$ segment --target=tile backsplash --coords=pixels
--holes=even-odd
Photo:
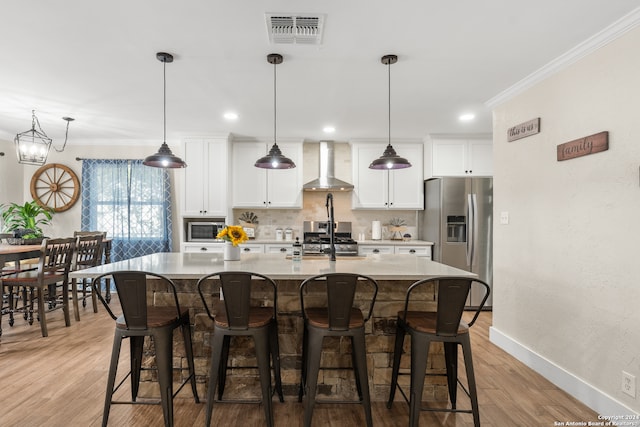
[[[256,232],[256,239],[275,239],[275,228],[292,228],[294,236],[302,238],[304,221],[327,220],[326,201],[326,192],[303,192],[303,209],[233,209],[234,223],[239,223],[238,218],[244,212],[250,211],[257,215],[259,223]],[[372,221],[380,220],[383,225],[383,240],[389,237],[386,227],[392,218],[401,218],[406,221],[407,233],[411,234],[413,239],[417,239],[417,212],[412,210],[351,210],[351,192],[333,192],[334,200],[334,215],[336,221],[352,221],[352,237],[357,238],[362,232],[366,239],[371,239],[371,227]]]

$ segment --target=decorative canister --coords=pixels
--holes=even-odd
[[[239,246],[235,246],[230,242],[225,242],[224,247],[224,261],[235,261],[240,260],[240,257],[241,251]]]
[[[275,231],[275,237],[277,241],[282,241],[283,239],[283,232],[282,228],[278,227]]]
[[[285,241],[293,241],[293,230],[289,227],[285,229],[284,232]]]

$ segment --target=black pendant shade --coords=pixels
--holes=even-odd
[[[388,144],[382,156],[372,162],[369,166],[370,169],[380,170],[397,169],[410,168],[411,164],[408,160],[398,155],[391,144],[391,105],[390,98],[391,94],[390,81],[390,65],[397,62],[397,55],[386,55],[381,58],[381,62],[388,66],[388,89],[389,87],[388,95]]]
[[[174,155],[171,150],[165,142],[163,142],[157,153],[149,156],[144,159],[143,164],[147,166],[165,168],[181,168],[186,167],[186,163],[180,158]]]
[[[277,118],[276,89],[276,66],[284,61],[281,54],[269,54],[267,57],[267,61],[274,66],[274,138],[274,143],[267,155],[258,159],[255,163],[255,167],[267,169],[290,169],[296,167],[295,163],[289,158],[283,155],[277,144],[276,131]]]
[[[379,170],[384,169],[401,169],[411,167],[411,163],[406,159],[402,157],[398,156],[391,144],[388,144],[382,156],[372,162],[369,167],[371,169],[375,169]]]
[[[274,169],[290,169],[296,167],[295,163],[289,158],[285,157],[276,143],[275,142],[267,155],[259,159],[255,162],[255,166],[259,168]]]
[[[160,52],[156,54],[156,58],[163,63],[163,79],[164,85],[163,94],[163,110],[164,114],[163,119],[164,129],[163,138],[163,142],[159,149],[156,153],[145,158],[143,164],[147,166],[163,168],[183,168],[187,166],[185,162],[180,158],[174,155],[166,142],[166,63],[170,63],[173,62],[173,57],[170,53]]]

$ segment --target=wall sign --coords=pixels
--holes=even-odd
[[[608,150],[608,130],[600,133],[592,135],[565,143],[557,146],[557,161],[561,161],[575,158],[591,154]]]
[[[536,134],[540,132],[540,118],[536,118],[520,124],[508,129],[508,133],[507,138],[508,142],[510,142],[523,138]]]

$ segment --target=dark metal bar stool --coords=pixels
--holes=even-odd
[[[200,403],[197,393],[189,316],[189,309],[181,309],[178,300],[175,285],[169,278],[155,273],[136,271],[118,271],[101,275],[95,278],[96,283],[107,276],[113,278],[122,310],[122,315],[116,317],[100,292],[96,292],[97,296],[116,323],[115,333],[107,385],[103,415],[103,427],[107,426],[111,404],[162,404],[165,427],[173,426],[173,399],[186,383],[190,382],[195,402]],[[138,401],[138,393],[142,367],[143,345],[145,336],[152,337],[154,344],[161,398],[160,401],[152,400]],[[188,375],[174,393],[173,388],[173,331],[179,327],[182,332],[188,367]],[[159,280],[173,296],[174,303],[170,306],[152,306],[147,304],[147,277]],[[130,372],[116,385],[116,375],[122,340],[130,338]],[[113,395],[125,381],[127,376],[131,376],[131,401],[113,401]]]
[[[305,407],[304,418],[304,426],[309,427],[311,424],[313,411],[316,401],[316,391],[323,341],[327,336],[351,336],[352,348],[352,361],[359,401],[339,403],[363,403],[367,427],[372,427],[372,419],[367,367],[364,325],[371,317],[378,290],[378,283],[368,276],[344,273],[332,273],[311,277],[302,282],[299,289],[302,315],[304,320],[301,384],[299,394],[299,401],[304,400]],[[357,287],[370,286],[372,293],[366,318],[360,309],[353,306]],[[322,307],[308,307],[304,300],[311,297],[324,301]]]
[[[398,313],[390,394],[387,407],[391,408],[397,387],[410,407],[409,426],[418,427],[420,410],[473,413],[474,426],[479,427],[480,421],[476,387],[469,333],[469,327],[474,324],[490,293],[490,286],[481,280],[465,277],[454,277],[440,278],[436,277],[415,282],[407,290],[404,310]],[[422,408],[422,395],[430,342],[443,342],[445,354],[446,372],[451,409]],[[411,372],[410,393],[408,398],[398,384],[398,378],[405,334],[411,335]],[[472,283],[477,283],[486,290],[484,296],[471,321],[467,323],[461,319]],[[437,298],[435,311],[411,311],[410,302],[425,303],[419,296],[419,289],[427,286],[435,286]],[[457,375],[458,355],[458,345],[462,346],[467,377],[468,390],[460,382]],[[456,409],[458,383],[471,400],[471,410]]]
[[[218,387],[218,400],[222,401],[226,378],[230,341],[231,336],[251,336],[254,341],[262,394],[262,402],[268,427],[274,426],[272,403],[272,392],[270,358],[273,365],[275,381],[275,388],[282,403],[284,399],[281,382],[277,321],[277,287],[275,282],[268,277],[257,273],[245,272],[220,272],[203,276],[198,282],[198,289],[208,315],[214,322],[214,333],[212,343],[212,356],[207,393],[207,405],[205,426],[211,426],[211,421],[216,383]],[[212,282],[219,281],[220,289],[219,298],[216,302]],[[271,299],[266,294],[272,294]],[[256,306],[258,300],[260,305]]]

